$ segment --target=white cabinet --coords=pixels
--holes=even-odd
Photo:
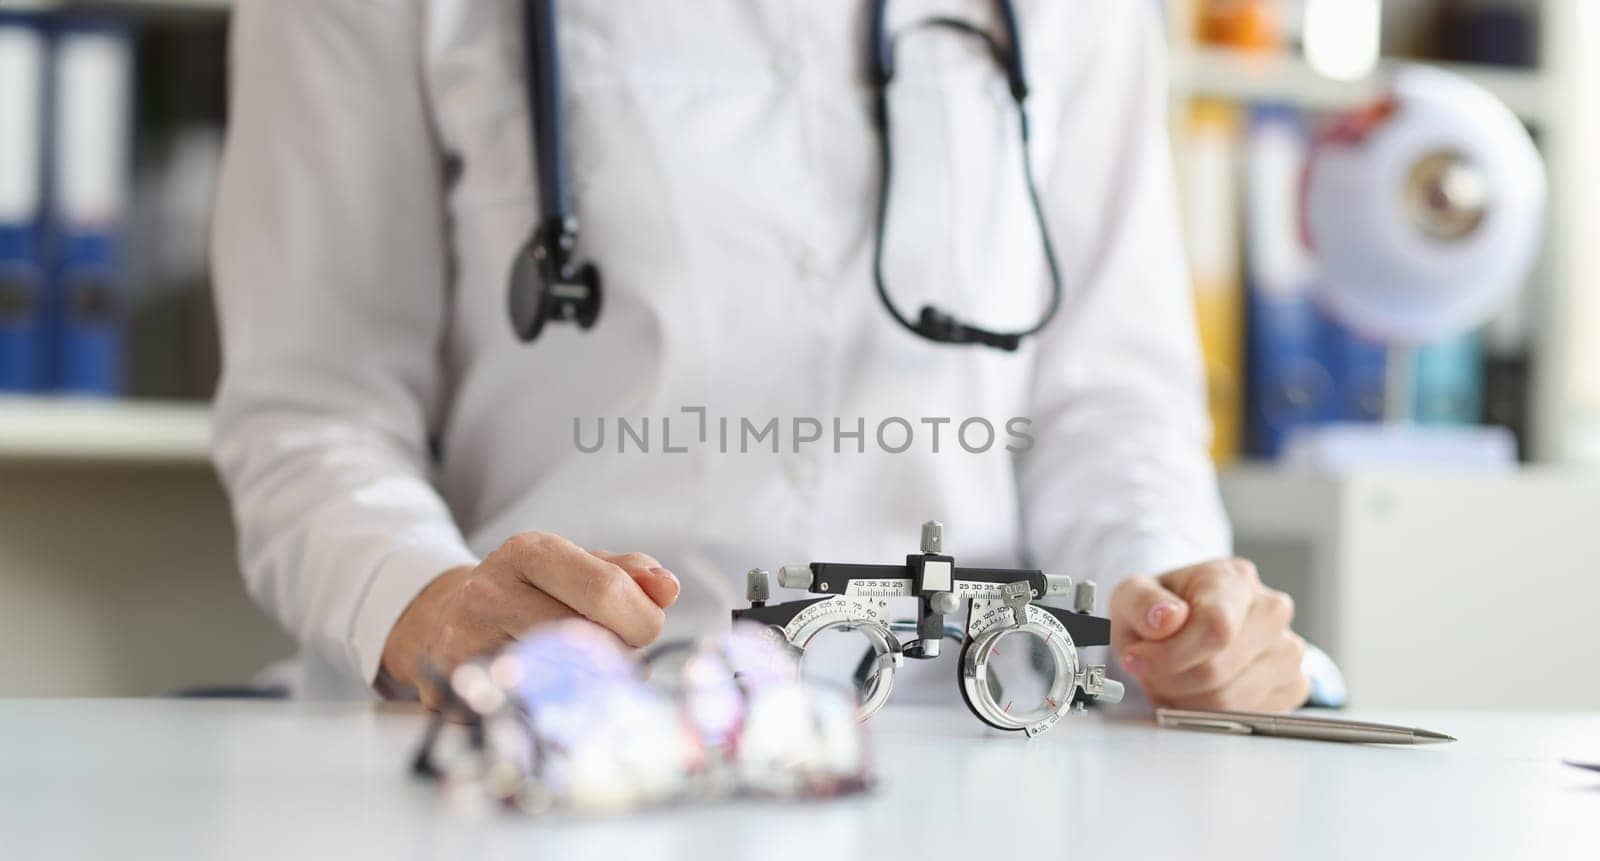
[[[1267,581],[1295,594],[1301,631],[1330,652],[1345,671],[1354,704],[1364,707],[1463,707],[1470,706],[1600,708],[1600,472],[1540,469],[1477,476],[1358,471],[1342,476],[1299,475],[1268,467],[1243,465],[1223,474],[1224,497],[1234,521],[1238,551],[1257,560]]]
[[[0,696],[148,696],[197,686],[242,684],[268,663],[293,653],[292,641],[249,600],[235,562],[234,536],[227,502],[210,468],[187,447],[188,433],[167,437],[150,427],[123,436],[112,422],[101,425],[97,443],[83,445],[84,462],[42,461],[18,454],[23,450],[44,454],[15,436],[0,440]],[[65,444],[48,452],[58,458],[66,454]]]

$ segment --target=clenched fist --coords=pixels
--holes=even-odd
[[[1205,709],[1287,711],[1305,704],[1309,683],[1300,666],[1307,644],[1290,628],[1295,607],[1290,596],[1262,585],[1255,565],[1244,559],[1232,559],[1205,563],[1152,578],[1132,576],[1118,585],[1111,599],[1112,643],[1127,672],[1136,677],[1154,704]]]
[[[588,618],[616,634],[623,642],[638,648],[649,644],[661,634],[665,610],[679,598],[680,582],[654,558],[641,553],[616,554],[603,551],[587,551],[561,536],[535,532],[513,536],[477,566],[452,569],[430,583],[409,605],[388,635],[382,657],[383,672],[394,682],[417,690],[425,706],[437,708],[441,699],[434,680],[449,674],[460,662],[495,650],[541,623],[578,616]]]

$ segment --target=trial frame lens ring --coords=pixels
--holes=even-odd
[[[899,640],[886,625],[874,620],[848,619],[833,621],[807,632],[801,640],[792,644],[801,655],[803,675],[803,660],[808,649],[818,637],[831,632],[852,632],[860,634],[869,643],[871,659],[877,669],[866,677],[864,685],[857,692],[859,697],[858,718],[864,722],[880,711],[889,699],[894,687],[894,673],[902,650]]]
[[[1021,731],[1044,724],[1065,713],[1071,706],[1080,680],[1081,666],[1074,643],[1060,632],[1035,621],[1018,626],[1012,625],[989,629],[968,641],[960,656],[961,681],[968,705],[978,718],[993,727],[1009,731]],[[1038,704],[1015,710],[1015,700],[1000,701],[996,695],[995,673],[999,669],[994,660],[1003,641],[1015,641],[1025,636],[1042,645],[1049,660],[1051,675]]]

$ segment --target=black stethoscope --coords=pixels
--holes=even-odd
[[[526,71],[541,210],[534,234],[516,256],[510,281],[509,306],[514,330],[523,341],[535,340],[547,321],[566,321],[588,330],[599,318],[603,293],[600,272],[594,264],[573,259],[579,227],[574,211],[558,51],[555,0],[525,0]],[[934,306],[923,307],[916,321],[905,316],[890,297],[882,274],[883,244],[892,176],[888,88],[894,74],[895,39],[885,29],[886,0],[873,0],[868,44],[883,178],[879,193],[874,252],[874,275],[878,294],[890,315],[904,328],[931,341],[948,344],[980,344],[1011,352],[1051,322],[1061,305],[1063,292],[1059,267],[1039,199],[1029,151],[1029,125],[1025,102],[1028,90],[1017,18],[1011,0],[997,0],[1009,48],[999,43],[991,34],[965,21],[944,17],[928,18],[915,26],[948,29],[980,40],[1004,71],[1019,118],[1022,161],[1030,203],[1036,220],[1051,281],[1050,303],[1036,324],[1018,331],[995,332],[962,322]]]

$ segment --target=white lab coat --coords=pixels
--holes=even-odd
[[[241,0],[234,17],[231,122],[213,242],[226,368],[217,400],[216,461],[231,495],[249,590],[302,643],[307,695],[369,695],[390,626],[431,577],[480,558],[520,530],[554,531],[588,547],[653,553],[684,580],[683,600],[669,613],[669,636],[724,625],[749,569],[816,560],[894,561],[915,550],[920,522],[937,517],[959,562],[1032,565],[1101,582],[1102,603],[1117,578],[1226,554],[1230,541],[1209,462],[1201,374],[1166,141],[1163,52],[1153,4],[1131,0],[1018,0],[1032,82],[1033,159],[1068,293],[1059,318],[1018,354],[930,344],[894,326],[874,294],[870,267],[878,164],[864,60],[867,0],[585,0],[560,6],[582,253],[604,269],[604,316],[591,332],[554,324],[530,347],[514,339],[506,315],[507,272],[536,215],[517,3],[506,0]],[[984,325],[1030,325],[1046,297],[1047,283],[1022,183],[1013,113],[1000,71],[969,42],[929,32],[904,40],[895,99],[896,182],[887,253],[889,285],[907,314],[932,301]],[[897,23],[943,10],[993,23],[986,0],[897,0]],[[988,419],[1000,439],[981,455],[963,451],[953,433],[966,418]],[[651,423],[651,451],[616,451],[616,418]],[[781,420],[778,454],[767,438],[740,454],[739,420]],[[913,426],[914,445],[897,455],[874,439],[880,422],[896,416]],[[670,418],[673,448],[699,437],[687,406],[707,409],[709,442],[665,453],[660,420]],[[793,417],[817,418],[824,439],[793,449]],[[1008,453],[1006,421],[1027,418],[1032,450]],[[598,454],[578,450],[573,421],[588,444],[600,419],[610,435]],[[733,422],[731,451],[719,451],[717,417]],[[863,444],[831,432],[866,427]],[[904,428],[889,426],[886,447],[900,446]]]

